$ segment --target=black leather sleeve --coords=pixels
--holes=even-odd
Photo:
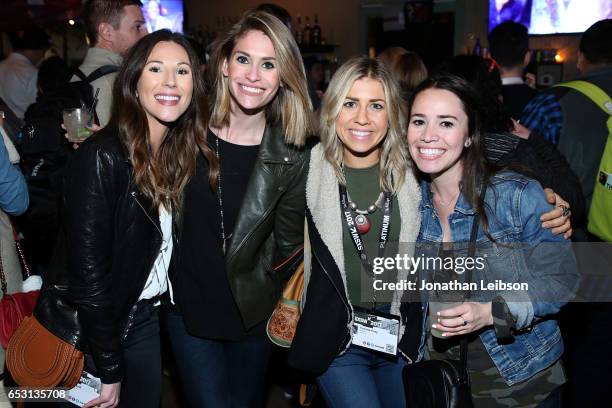
[[[66,215],[64,220],[67,232],[69,289],[68,296],[77,309],[85,340],[94,359],[98,373],[103,383],[113,383],[121,381],[123,376],[122,355],[112,291],[112,256],[113,230],[117,192],[116,182],[118,174],[116,167],[119,159],[110,152],[105,151],[97,144],[86,142],[81,146],[68,167],[64,193]]]

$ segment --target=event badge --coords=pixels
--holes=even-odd
[[[82,407],[88,402],[100,396],[101,386],[101,380],[84,370],[77,385],[68,391],[68,395],[65,399],[77,406]]]
[[[352,330],[352,344],[356,346],[395,356],[397,355],[397,349],[399,337],[399,333],[400,321],[399,317],[386,313],[374,311],[366,311],[362,309],[355,308]]]

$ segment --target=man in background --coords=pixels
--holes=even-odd
[[[521,118],[521,124],[528,128],[541,134],[549,141],[555,144],[568,161],[573,171],[579,177],[585,200],[585,209],[589,209],[602,155],[608,134],[606,123],[608,116],[601,108],[580,92],[566,87],[555,86],[541,93],[526,106]],[[582,76],[577,79],[592,83],[612,97],[612,23],[612,19],[606,19],[593,24],[582,36],[579,47],[577,67]],[[573,220],[576,241],[590,241],[596,238],[589,235],[578,220]]]
[[[144,18],[141,9],[141,2],[137,0],[90,0],[84,4],[83,17],[91,47],[88,51],[82,64],[79,68],[86,76],[102,66],[120,66],[124,54],[141,38],[147,34]],[[109,122],[112,103],[112,88],[117,73],[110,73],[99,78],[91,83],[93,90],[99,89],[98,100],[95,110],[100,124],[103,127]],[[79,77],[74,76],[72,80],[76,81]]]
[[[503,88],[502,86],[503,105],[512,118],[519,119],[527,103],[537,95],[537,91],[525,83],[523,79],[524,71],[530,60],[531,54],[529,50],[528,31],[526,27],[522,25],[511,21],[507,21],[495,27],[489,35],[489,44],[491,56],[498,63]]]
[[[45,52],[51,45],[49,36],[40,28],[36,26],[27,26],[22,29],[10,34],[9,38],[13,52],[0,63],[0,97],[19,119],[23,119],[24,114],[29,105],[35,102],[37,94],[38,63],[43,59]]]
[[[583,93],[575,89],[560,86],[553,87],[537,96],[526,108],[522,118],[524,125],[543,134],[547,139],[556,144],[579,179],[585,200],[585,208],[589,210],[598,177],[600,164],[609,133],[606,123],[610,115]],[[612,395],[610,391],[610,374],[612,370],[612,328],[608,323],[612,318],[612,303],[608,302],[570,303],[562,313],[561,327],[566,345],[565,359],[569,379],[564,407],[612,407]],[[596,23],[585,31],[580,41],[578,57],[578,69],[582,75],[579,79],[594,85],[611,97],[612,89],[612,19],[606,19]],[[602,285],[595,287],[599,282],[594,275],[610,272],[610,263],[600,262],[601,270],[583,269],[581,286],[586,300],[591,288],[601,289]],[[572,221],[574,225],[574,239],[578,241],[602,241],[597,237],[590,234],[583,223]],[[594,258],[609,255],[609,245],[592,243],[587,247],[595,249]]]

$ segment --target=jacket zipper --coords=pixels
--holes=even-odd
[[[127,321],[121,337],[124,341],[127,337],[129,330],[133,324],[133,320],[137,309],[137,301],[130,309]],[[163,234],[160,229],[150,216],[146,210],[145,210],[143,205],[138,200],[136,192],[132,191],[130,194],[141,209],[144,213],[149,221],[153,224],[163,240]],[[148,270],[152,269],[155,263],[155,259],[153,259],[152,263]]]
[[[292,165],[295,163],[289,160],[285,161],[278,160],[264,159],[263,162],[265,164],[285,165]]]
[[[346,309],[348,319],[347,321],[347,325],[350,324],[352,312],[349,306],[345,301],[343,297],[341,292],[332,279],[331,276],[323,264],[320,260],[313,248],[311,246],[311,252],[323,270],[325,274],[336,291],[338,295],[343,303]],[[350,334],[349,337],[350,339]]]
[[[162,238],[163,240],[163,235],[161,230],[160,229],[144,208],[142,204],[138,200],[136,192],[135,193],[134,191],[130,193],[138,205],[152,224],[153,224],[158,232]]]

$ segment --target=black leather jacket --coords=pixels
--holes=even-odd
[[[161,246],[162,239],[157,208],[152,208],[151,202],[136,189],[127,150],[119,139],[116,128],[106,127],[82,144],[67,167],[64,182],[62,210],[62,230],[52,263],[34,314],[44,326],[59,337],[92,355],[102,383],[120,382],[123,376],[123,359],[121,342],[127,334],[136,305]]]
[[[226,257],[226,269],[231,290],[241,315],[244,326],[247,330],[269,317],[280,296],[284,280],[282,271],[275,271],[273,266],[288,258],[303,245],[303,234],[305,203],[305,184],[308,162],[308,149],[292,147],[285,143],[282,131],[279,126],[267,125],[232,234]]]

